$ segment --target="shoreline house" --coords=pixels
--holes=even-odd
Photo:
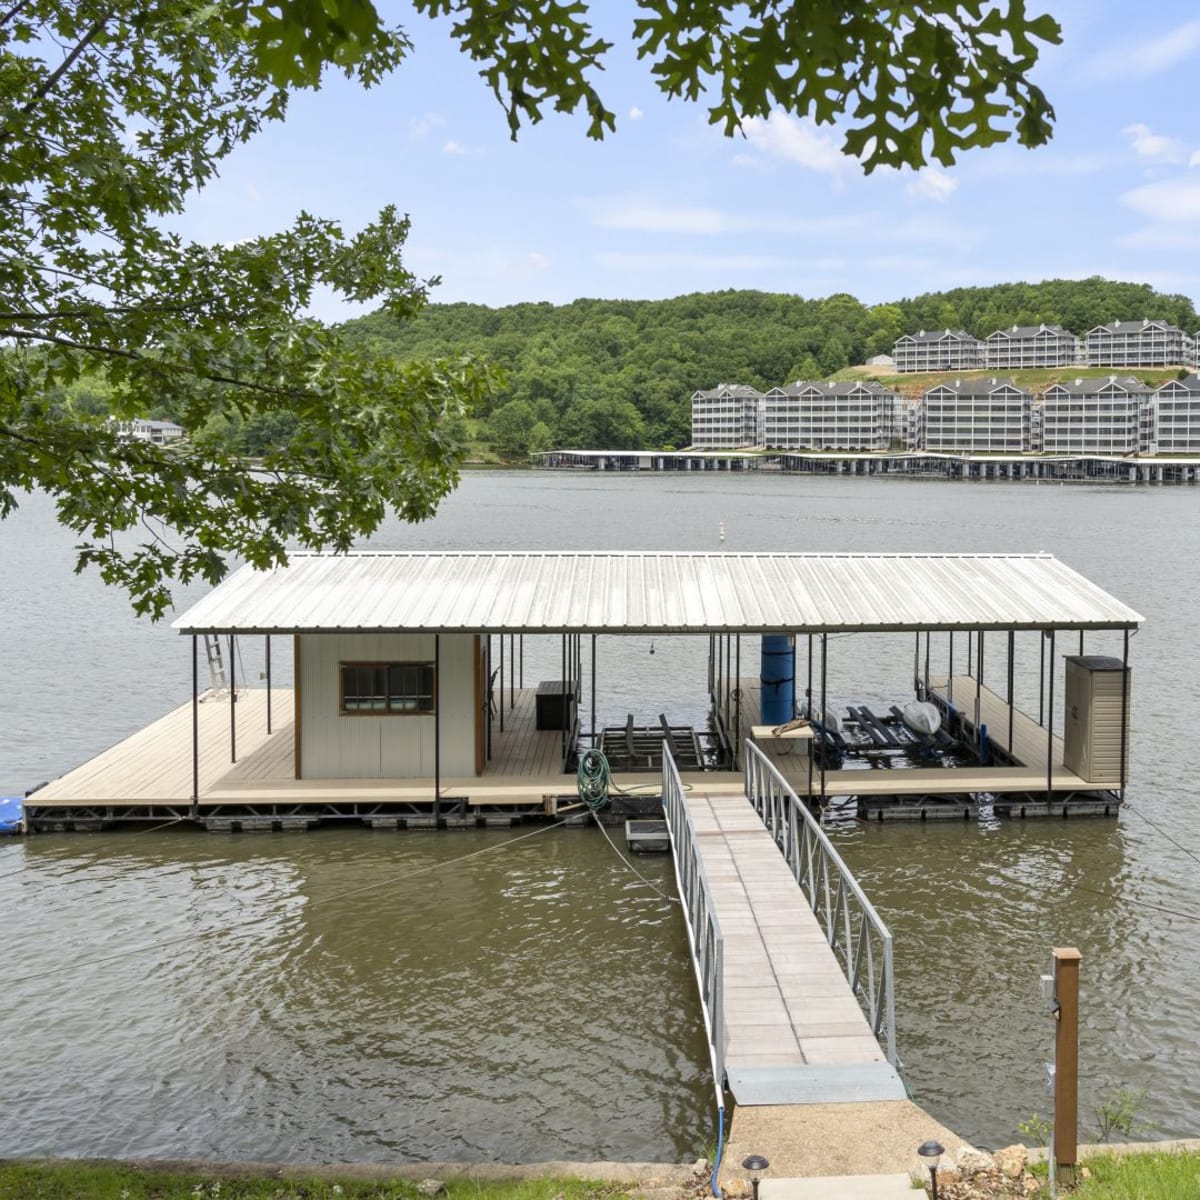
[[[125,440],[142,441],[160,445],[167,444],[180,440],[185,436],[185,430],[173,421],[136,418],[125,420],[113,420],[115,425],[117,436]]]

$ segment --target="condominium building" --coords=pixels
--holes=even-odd
[[[1056,384],[1046,389],[1042,398],[1041,448],[1047,453],[1133,454],[1148,448],[1151,390],[1137,379],[1111,375]]]
[[[831,450],[886,450],[890,445],[897,397],[877,382],[800,382],[771,389],[763,397],[763,443],[767,448]]]
[[[922,330],[915,335],[907,334],[901,336],[894,345],[893,355],[898,372],[923,372],[983,369],[986,365],[986,348],[983,342],[964,331],[945,330],[929,332]]]
[[[1017,386],[1012,379],[984,378],[938,385],[925,391],[917,410],[916,427],[916,447],[927,451],[1020,453],[1030,449],[1033,393]]]
[[[1170,380],[1155,391],[1150,405],[1152,417],[1149,451],[1160,454],[1200,454],[1200,378],[1194,373],[1181,380]]]
[[[1194,339],[1177,327],[1162,321],[1145,319],[1141,321],[1116,321],[1090,329],[1086,336],[1085,361],[1088,366],[1127,367],[1165,367],[1192,364],[1195,347]]]
[[[1041,324],[1036,326],[1014,326],[993,332],[986,340],[986,362],[988,369],[1026,369],[1065,366],[1081,362],[1082,349],[1080,339],[1060,325]]]
[[[692,417],[692,445],[697,449],[734,449],[757,446],[761,441],[761,410],[763,395],[755,389],[746,385],[723,383],[712,389],[696,391],[691,397]]]

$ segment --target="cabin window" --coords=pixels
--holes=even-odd
[[[430,714],[434,712],[435,671],[433,663],[342,663],[341,667],[340,712],[345,715],[397,715]]]

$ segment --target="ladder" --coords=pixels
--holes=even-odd
[[[220,636],[215,634],[204,634],[205,653],[210,677],[210,687],[214,692],[227,691],[229,686],[223,658]]]

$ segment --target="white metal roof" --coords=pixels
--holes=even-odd
[[[183,633],[228,632],[416,631],[427,632],[795,632],[944,629],[1120,628],[1140,625],[1141,616],[1050,555],[639,553],[358,553],[346,555],[292,554],[288,565],[264,572],[244,565],[172,625]]]

